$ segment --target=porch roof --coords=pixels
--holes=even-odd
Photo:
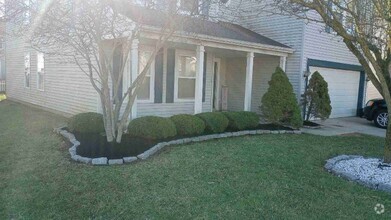
[[[197,18],[192,17],[188,17],[184,15],[176,15],[175,19],[182,20],[182,25],[178,27],[178,31],[183,33],[201,35],[231,40],[247,42],[254,44],[259,44],[267,46],[291,49],[290,47],[241,26],[236,24],[222,21],[214,22],[201,17]],[[123,14],[124,14],[131,19],[142,24],[143,25],[155,28],[162,28],[168,23],[168,15],[158,10],[149,9],[131,4],[126,7],[119,7]]]

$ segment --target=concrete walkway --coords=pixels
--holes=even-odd
[[[368,121],[365,119],[357,117],[349,117],[345,118],[341,118],[329,119],[323,122],[321,121],[315,121],[318,123],[323,125],[323,128],[317,129],[312,129],[302,128],[302,132],[316,135],[329,136],[340,135],[354,133],[359,133],[376,136],[381,137],[385,137],[386,131],[385,129],[381,129],[376,127],[373,122]]]

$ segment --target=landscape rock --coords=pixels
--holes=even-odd
[[[92,159],[87,157],[83,157],[79,156],[77,160],[78,161],[82,163],[89,164],[92,162]]]
[[[110,159],[108,162],[109,165],[119,165],[123,164],[124,160],[123,162],[123,159]]]
[[[103,157],[99,158],[96,158],[92,159],[92,164],[95,165],[107,165],[108,161],[107,157]]]
[[[139,159],[136,157],[124,157],[123,159],[124,163],[131,163],[136,161]]]
[[[354,181],[358,183],[367,187],[385,191],[391,193],[391,164],[382,164],[382,160],[375,158],[365,158],[361,156],[353,155],[342,155],[335,157],[328,160],[325,165],[325,169],[335,174],[351,181]]]
[[[76,155],[71,156],[71,159],[75,161],[79,161],[79,158],[81,158],[81,156],[74,154]]]

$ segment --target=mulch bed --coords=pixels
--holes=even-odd
[[[158,143],[172,140],[177,139],[186,138],[184,137],[175,137],[170,139],[160,140],[152,140],[141,138],[131,137],[124,135],[121,143],[108,143],[105,136],[101,134],[78,133],[74,133],[76,139],[80,142],[80,146],[77,149],[77,154],[83,157],[95,158],[104,157],[111,159],[126,157],[131,157],[136,156],[146,151],[154,146]],[[272,124],[261,124],[257,127],[249,130],[287,130],[292,131],[294,129],[280,125]]]

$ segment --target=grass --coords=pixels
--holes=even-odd
[[[132,165],[105,167],[94,167],[75,163],[70,160],[62,139],[52,132],[52,128],[64,122],[62,117],[8,101],[0,102],[0,219],[187,219],[191,218],[206,219],[380,219],[389,219],[391,215],[391,195],[372,190],[344,180],[325,172],[323,168],[324,160],[339,154],[360,154],[368,156],[381,156],[383,139],[367,136],[322,137],[309,135],[268,135],[236,138],[172,147],[146,161]],[[387,211],[382,215],[377,215],[374,211],[374,206],[378,203],[384,204]]]

